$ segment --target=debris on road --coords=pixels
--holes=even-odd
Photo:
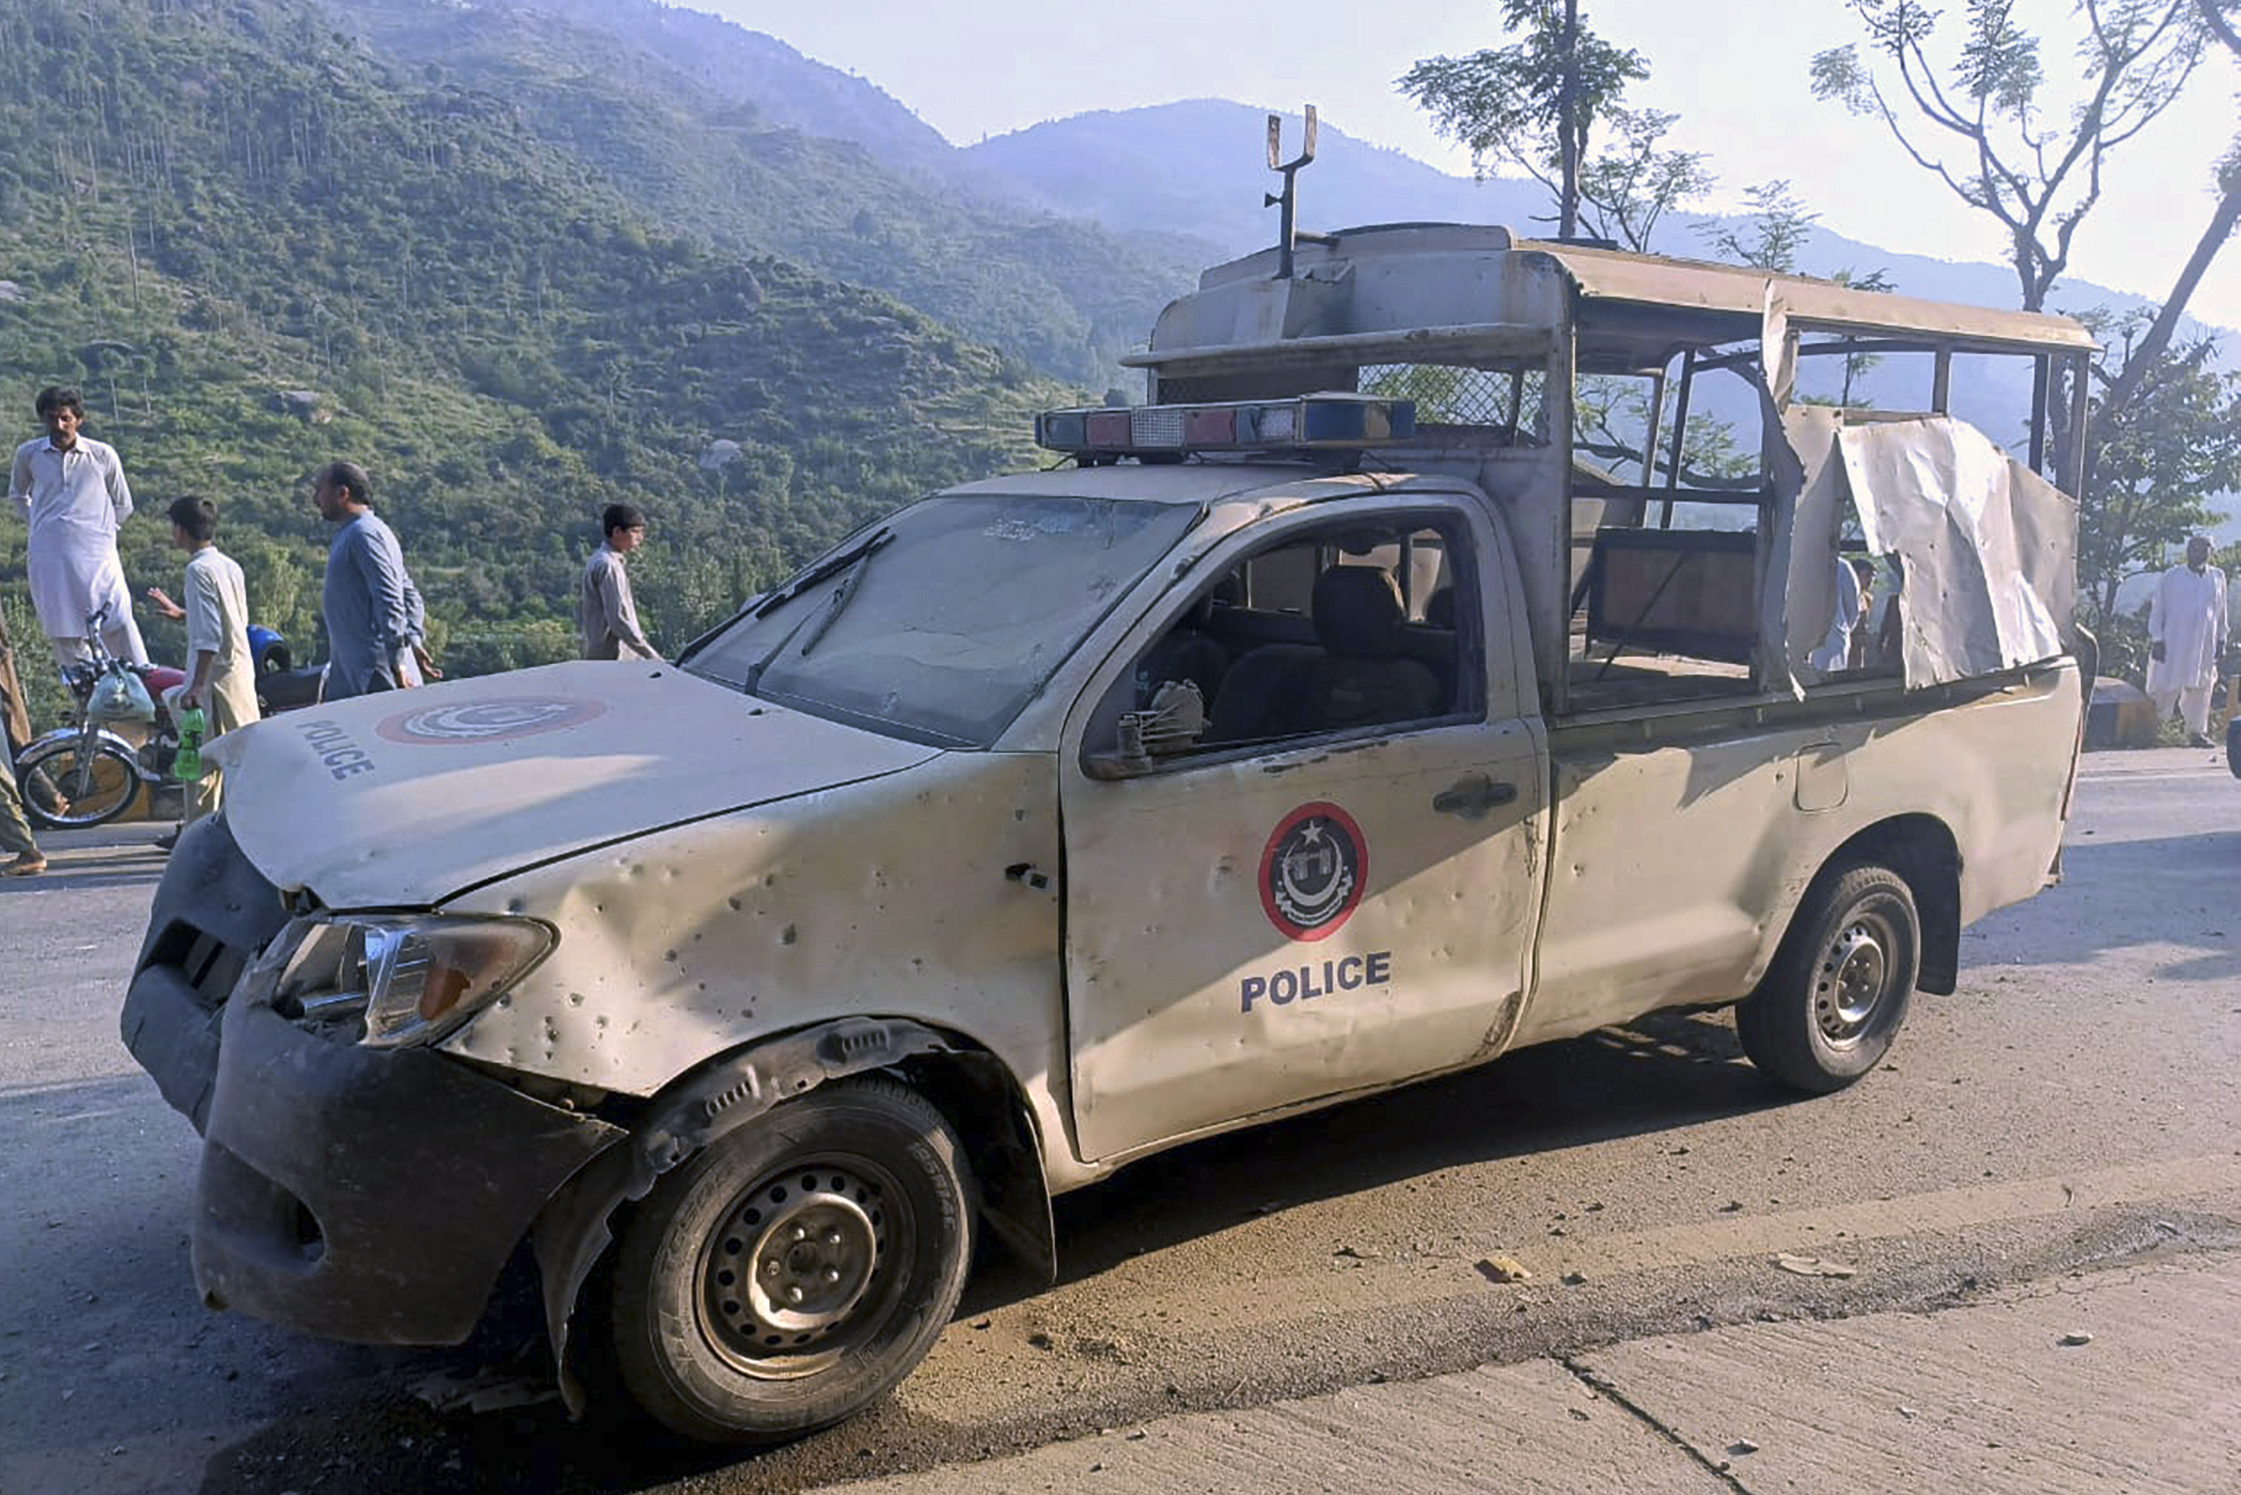
[[[411,1394],[433,1410],[442,1413],[463,1409],[476,1414],[531,1406],[559,1398],[557,1383],[511,1374],[494,1367],[485,1367],[470,1375],[461,1376],[447,1371],[425,1377],[411,1386]]]
[[[1518,1283],[1532,1280],[1533,1273],[1513,1257],[1505,1255],[1497,1255],[1479,1260],[1475,1265],[1478,1271],[1490,1281],[1496,1283]]]
[[[1779,1269],[1799,1275],[1834,1278],[1850,1278],[1857,1275],[1857,1267],[1829,1259],[1786,1252],[1776,1254],[1773,1262]]]
[[[2082,1331],[2074,1331],[2063,1334],[2057,1342],[2061,1347],[2080,1347],[2090,1344],[2093,1339],[2093,1334]]]

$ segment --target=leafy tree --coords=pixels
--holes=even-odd
[[[1610,120],[1621,147],[1589,160],[1581,170],[1580,191],[1582,217],[1595,234],[1637,252],[1650,252],[1654,231],[1665,212],[1702,197],[1714,187],[1716,178],[1706,166],[1704,153],[1660,149],[1664,137],[1678,116],[1653,110],[1613,109]]]
[[[1797,274],[1797,254],[1818,215],[1807,210],[1791,191],[1788,181],[1777,179],[1748,190],[1755,209],[1746,229],[1732,224],[1707,225],[1704,231],[1719,253],[1733,261],[1778,274]],[[1834,403],[1846,407],[1853,406],[1856,384],[1881,360],[1873,354],[1851,353],[1843,356],[1841,386]],[[1885,269],[1863,272],[1844,267],[1828,277],[1837,284],[1864,291],[1890,292],[1896,285]]]
[[[1431,113],[1440,132],[1469,149],[1476,169],[1482,172],[1489,157],[1511,160],[1556,195],[1558,234],[1569,238],[1578,232],[1590,140],[1596,124],[1618,120],[1626,85],[1648,77],[1648,64],[1639,52],[1614,45],[1589,29],[1578,0],[1497,0],[1505,31],[1519,37],[1509,45],[1459,57],[1441,56],[1418,61],[1398,82],[1399,89]],[[1647,131],[1652,147],[1664,128],[1648,126],[1657,116],[1640,116],[1634,128]]]
[[[1746,190],[1753,208],[1741,227],[1730,223],[1708,224],[1703,231],[1717,252],[1735,263],[1778,274],[1796,274],[1798,251],[1819,215],[1807,210],[1786,179],[1775,179]]]
[[[2241,375],[2216,368],[2217,341],[2204,336],[2161,351],[2147,362],[2132,400],[2097,423],[2092,431],[2097,483],[2092,502],[2081,507],[2078,566],[2082,607],[2090,627],[2122,631],[2116,596],[2127,577],[2160,565],[2171,547],[2214,521],[2204,496],[2241,485]],[[2157,314],[2151,308],[2120,317],[2098,310],[2083,318],[2098,336],[2127,351],[2153,325]],[[2110,670],[2127,663],[2120,653]]]

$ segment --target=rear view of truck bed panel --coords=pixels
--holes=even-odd
[[[1966,923],[2040,888],[2057,846],[2080,706],[2078,670],[2065,660],[2011,679],[1936,692],[1881,693],[1799,706],[1711,708],[1630,722],[1610,714],[1552,732],[1553,849],[1535,987],[1519,1037],[1521,1043],[1568,1036],[1664,1006],[1738,999],[1758,980],[1807,886],[1846,842],[1905,816],[1928,817],[1949,832],[1957,858],[1958,918]]]

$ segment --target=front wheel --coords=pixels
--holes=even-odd
[[[1737,1007],[1737,1028],[1744,1050],[1759,1069],[1785,1084],[1812,1093],[1828,1093],[1852,1083],[1883,1059],[1904,1019],[1918,978],[1921,941],[1919,917],[1910,886],[1897,873],[1877,865],[1855,865],[1815,883],[1758,988]]]
[[[83,738],[74,734],[34,742],[16,761],[17,782],[27,813],[37,826],[49,829],[81,829],[105,824],[123,813],[136,798],[142,777],[132,756],[112,742],[96,740],[89,748]]]
[[[970,1265],[975,1204],[973,1182],[956,1135],[933,1105],[899,1083],[877,1078],[831,1083],[722,1137],[663,1180],[623,1232],[615,1276],[612,1323],[618,1367],[625,1389],[654,1418],[685,1436],[712,1442],[769,1442],[806,1433],[852,1415],[901,1380],[929,1351],[955,1309]]]

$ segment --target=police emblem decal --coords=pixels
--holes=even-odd
[[[464,745],[497,742],[559,730],[593,719],[605,713],[605,704],[594,699],[532,698],[493,698],[448,705],[415,708],[386,718],[375,727],[378,734],[389,741],[417,745]]]
[[[1338,931],[1360,901],[1366,882],[1368,862],[1366,844],[1358,826],[1342,808],[1324,801],[1302,805],[1285,816],[1267,842],[1261,861],[1260,890],[1263,907],[1273,925],[1290,940],[1318,941]]]

